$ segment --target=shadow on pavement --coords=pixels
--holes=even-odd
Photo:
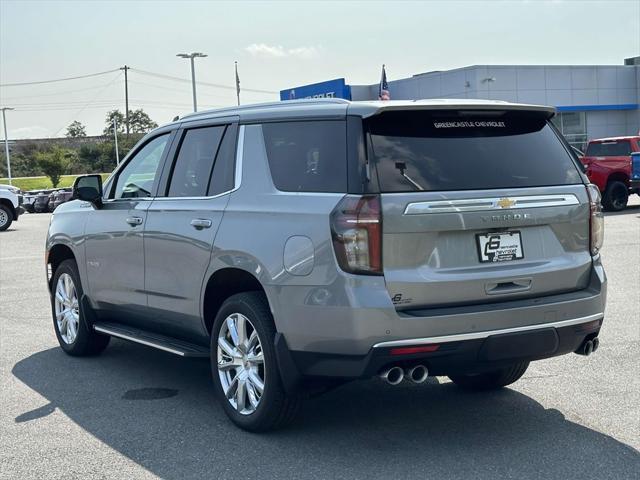
[[[51,403],[16,417],[15,422],[32,422],[58,409],[100,441],[162,478],[381,478],[579,478],[633,478],[640,470],[640,452],[612,438],[567,420],[559,410],[545,409],[530,397],[509,389],[491,393],[469,394],[450,384],[388,386],[377,380],[357,382],[306,402],[298,422],[286,430],[265,435],[247,434],[230,425],[213,396],[208,362],[183,359],[135,345],[114,341],[101,357],[81,359],[67,356],[58,348],[41,351],[15,364],[13,374]]]
[[[616,216],[625,215],[640,214],[640,205],[629,205],[623,210],[616,212],[609,211],[605,211],[604,214],[606,216]]]

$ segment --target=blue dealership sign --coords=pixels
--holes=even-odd
[[[350,86],[346,84],[344,78],[340,78],[319,83],[295,87],[280,91],[280,100],[287,100],[304,99],[315,98],[341,98],[351,100],[351,91]]]

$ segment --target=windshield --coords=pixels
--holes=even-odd
[[[583,183],[572,157],[542,115],[528,112],[506,111],[498,112],[400,111],[383,113],[367,120],[369,156],[376,166],[382,192],[435,191],[547,186]]]

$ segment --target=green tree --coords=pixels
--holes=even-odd
[[[158,127],[158,124],[150,118],[148,114],[141,109],[129,112],[130,120],[130,133],[146,133],[151,130]]]
[[[59,183],[61,176],[67,172],[74,156],[75,152],[67,150],[57,146],[54,146],[51,150],[43,152],[39,152],[36,156],[38,164],[43,173],[49,177],[54,188],[56,188]]]
[[[116,109],[108,112],[105,121],[105,127],[103,131],[103,135],[113,136],[113,127],[114,129],[113,121],[115,118],[117,126],[117,132],[120,134],[125,132],[125,115],[121,112]]]
[[[86,137],[86,129],[83,124],[76,120],[71,123],[67,128],[66,137],[71,138],[75,138]]]
[[[129,110],[129,132],[135,134],[146,133],[154,128],[158,128],[158,124],[151,119],[148,114],[141,109],[136,110]],[[113,136],[113,121],[115,117],[117,125],[117,131],[119,135],[126,132],[126,119],[124,114],[118,110],[113,110],[108,112],[105,121],[105,127],[103,131],[103,135]]]

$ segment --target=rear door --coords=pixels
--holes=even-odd
[[[588,282],[591,260],[589,249],[589,210],[585,188],[575,162],[541,113],[514,111],[401,111],[382,113],[365,121],[369,156],[376,166],[380,185],[383,216],[383,265],[387,288],[397,308],[404,309],[484,303],[551,294],[585,288]]]
[[[177,135],[176,147],[169,157],[163,176],[159,193],[148,208],[144,238],[145,260],[145,289],[148,295],[148,305],[153,310],[154,327],[180,336],[197,337],[202,334],[200,295],[214,240],[231,192],[235,186],[234,170],[238,125],[226,119],[226,122],[193,124],[180,130]]]

